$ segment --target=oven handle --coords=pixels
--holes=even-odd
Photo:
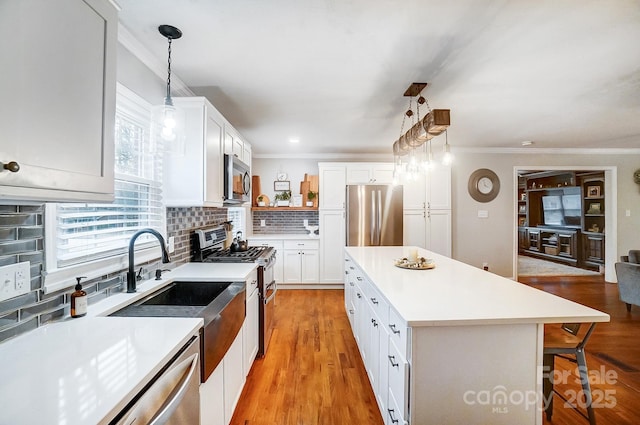
[[[277,285],[275,280],[273,280],[270,284],[269,283],[265,289],[265,294],[267,288],[272,286],[275,288],[272,294],[268,298],[264,299],[264,303],[265,305],[269,303],[275,296],[277,292]]]

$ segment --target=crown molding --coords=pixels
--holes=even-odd
[[[517,148],[473,147],[469,148],[465,147],[455,147],[451,146],[451,153],[475,153],[510,154],[529,154],[533,155],[548,154],[594,155],[615,155],[640,154],[640,148],[535,148],[527,147]]]
[[[261,159],[316,159],[321,161],[332,160],[343,160],[366,161],[393,161],[393,157],[392,153],[383,154],[379,153],[310,153],[257,153],[253,152],[251,157]]]
[[[118,26],[118,40],[120,44],[128,50],[155,74],[162,80],[166,82],[167,74],[166,64],[153,55],[126,27],[119,23]],[[196,96],[189,87],[172,71],[171,82],[172,95],[181,96]]]

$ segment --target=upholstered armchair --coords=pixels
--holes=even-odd
[[[640,306],[640,263],[626,262],[619,262],[615,264],[615,268],[618,282],[620,300],[626,303],[627,311],[631,312],[631,305]],[[630,252],[629,259],[631,259],[631,250]],[[640,251],[635,251],[639,253]]]
[[[620,259],[621,262],[640,263],[640,250],[630,250],[627,256],[621,256]]]

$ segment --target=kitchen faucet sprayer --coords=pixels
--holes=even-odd
[[[162,263],[169,263],[170,259],[167,252],[164,239],[160,233],[153,229],[146,228],[140,230],[133,234],[129,242],[128,254],[129,266],[127,274],[127,293],[132,293],[136,292],[136,274],[134,270],[134,247],[135,241],[140,234],[148,233],[154,236],[159,240],[162,253]]]

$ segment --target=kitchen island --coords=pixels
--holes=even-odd
[[[382,414],[393,423],[426,424],[460,423],[471,424],[542,424],[542,357],[544,324],[568,322],[607,322],[610,317],[604,313],[422,249],[418,249],[418,255],[435,261],[436,268],[428,270],[408,270],[394,266],[394,260],[406,256],[407,247],[347,247],[345,262],[345,305]]]

